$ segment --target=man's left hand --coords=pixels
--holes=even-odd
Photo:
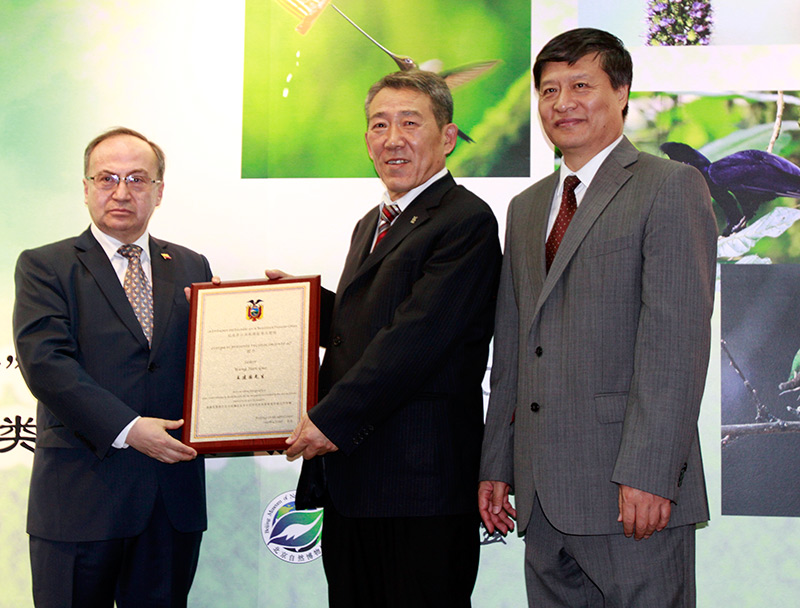
[[[623,523],[624,534],[628,537],[633,535],[636,540],[647,539],[656,531],[661,531],[667,526],[671,513],[671,504],[670,500],[654,494],[624,485],[619,484],[619,511],[618,522]]]
[[[301,456],[305,459],[310,459],[316,456],[330,452],[337,451],[338,447],[329,440],[310,419],[307,415],[304,415],[286,442],[290,446],[286,453],[288,460],[292,461]]]
[[[180,428],[183,424],[183,420],[168,420],[146,417],[141,417],[134,424],[128,433],[126,441],[128,445],[150,457],[168,464],[193,460],[197,455],[196,450],[182,443],[168,434],[166,430],[174,430]]]

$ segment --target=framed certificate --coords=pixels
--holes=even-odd
[[[284,450],[286,440],[306,410],[316,404],[319,358],[320,276],[311,276],[272,280],[228,281],[220,284],[198,283],[191,285],[191,312],[187,356],[184,410],[183,442],[201,453],[227,453]]]

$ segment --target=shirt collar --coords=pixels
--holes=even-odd
[[[559,189],[563,189],[563,183],[567,176],[572,175],[576,175],[580,180],[583,187],[588,188],[600,167],[613,150],[622,140],[623,136],[621,135],[616,140],[597,154],[580,169],[574,172],[569,169],[562,161],[559,177]]]
[[[92,233],[110,260],[115,255],[121,255],[116,252],[124,243],[100,230],[93,222],[91,228]],[[142,262],[149,262],[150,258],[149,245],[149,234],[146,230],[133,244],[139,245],[142,249],[141,258]]]
[[[394,204],[398,206],[402,212],[409,206],[414,199],[433,183],[446,175],[448,171],[446,167],[443,168],[424,183],[412,189],[396,200],[392,201],[390,198],[388,191],[384,191],[381,204],[381,209],[388,204]]]

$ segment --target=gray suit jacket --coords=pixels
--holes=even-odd
[[[519,534],[526,529],[536,493],[551,523],[562,532],[573,534],[607,534],[623,532],[618,517],[618,484],[625,484],[673,500],[670,527],[707,520],[707,501],[696,425],[708,364],[715,275],[716,226],[707,188],[700,173],[688,166],[638,152],[625,138],[604,162],[589,187],[562,242],[549,273],[545,272],[545,230],[558,175],[553,174],[514,197],[509,207],[505,251],[497,310],[491,396],[483,448],[481,479],[509,482],[515,491]]]

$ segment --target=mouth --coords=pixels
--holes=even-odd
[[[411,161],[404,159],[389,159],[386,164],[391,165],[401,165],[409,163]]]
[[[583,120],[575,118],[566,118],[555,121],[555,127],[568,127],[573,126],[579,124]]]

